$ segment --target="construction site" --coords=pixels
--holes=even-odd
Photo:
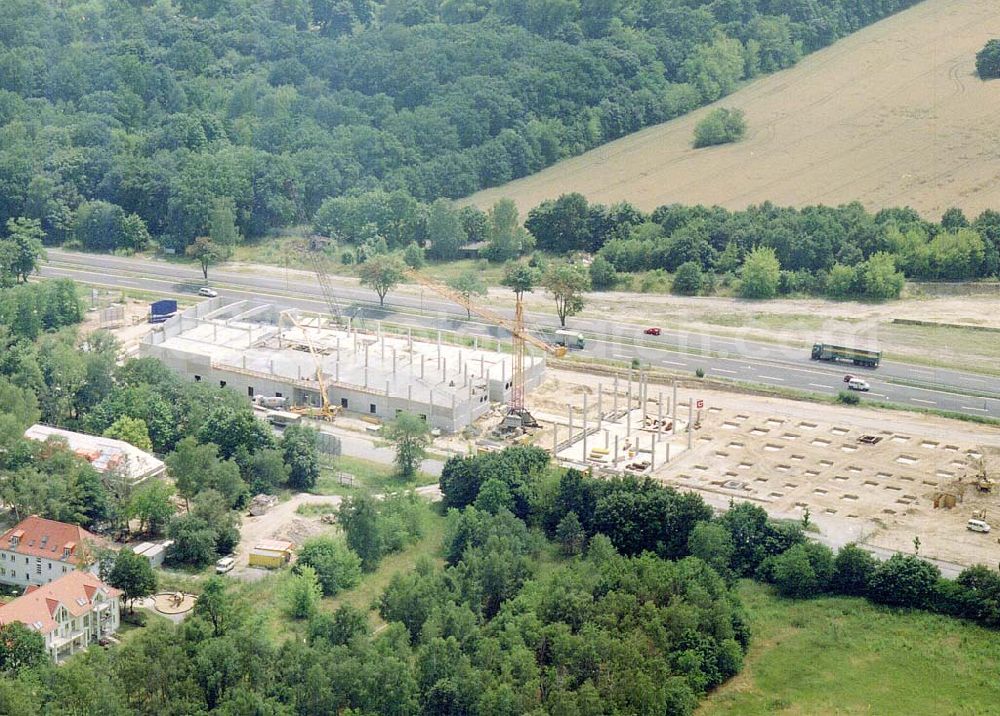
[[[683,490],[694,490],[718,510],[726,509],[732,501],[749,501],[762,507],[773,517],[807,522],[832,546],[856,542],[878,550],[913,551],[916,537],[922,555],[956,565],[999,563],[1000,549],[996,536],[967,529],[969,519],[988,520],[1000,515],[1000,489],[995,478],[1000,466],[1000,434],[995,428],[914,413],[894,412],[888,420],[884,412],[713,390],[697,381],[645,376],[636,371],[621,371],[622,376],[555,369],[530,397],[528,407],[544,427],[537,437],[539,445],[553,449],[559,463],[605,475],[640,474]]]
[[[1000,466],[1000,433],[992,427],[903,411],[882,411],[749,394],[698,379],[677,377],[634,361],[630,369],[569,360],[546,366],[546,357],[565,358],[571,339],[557,334],[553,344],[526,328],[520,293],[511,320],[411,271],[410,277],[502,330],[503,339],[385,325],[355,326],[341,311],[328,276],[317,258],[315,271],[329,310],[323,314],[284,309],[270,302],[216,298],[194,305],[155,327],[142,341],[140,352],[191,378],[235,390],[258,405],[290,412],[282,414],[330,421],[343,414],[342,428],[365,430],[407,411],[423,417],[434,432],[434,449],[444,455],[499,449],[511,444],[533,443],[549,450],[557,463],[607,477],[636,474],[697,493],[721,511],[737,500],[762,506],[772,517],[800,521],[832,547],[855,541],[877,552],[915,550],[947,567],[1000,562],[998,538],[974,526],[1000,514],[1000,489],[993,484]]]
[[[514,356],[495,341],[489,346],[443,330],[418,340],[411,331],[391,333],[377,322],[369,331],[340,324],[323,315],[281,309],[272,303],[213,299],[194,305],[150,332],[140,345],[140,354],[154,357],[181,374],[238,391],[250,399],[265,398],[311,416],[330,418],[342,411],[370,416],[380,421],[391,420],[402,410],[422,416],[431,427],[447,433],[459,432],[489,411],[493,402],[508,403],[514,386]],[[545,367],[544,358],[527,356],[523,358],[522,383],[529,390],[541,383]]]

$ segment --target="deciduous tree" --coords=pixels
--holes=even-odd
[[[372,289],[379,296],[380,306],[384,306],[385,296],[402,281],[405,275],[405,265],[399,257],[391,254],[377,254],[368,258],[359,268],[359,278],[361,284]]]

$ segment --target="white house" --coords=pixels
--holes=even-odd
[[[43,635],[48,653],[54,661],[58,661],[117,631],[120,623],[120,591],[105,584],[94,575],[80,571],[72,571],[44,586],[29,586],[24,595],[0,607],[0,624],[20,622]]]
[[[93,549],[102,540],[81,527],[43,518],[34,515],[25,519],[0,536],[0,583],[24,587],[31,585],[45,585],[77,569],[89,569],[96,572]]]

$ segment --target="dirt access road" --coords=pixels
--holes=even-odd
[[[514,199],[523,211],[566,192],[580,192],[593,201],[608,203],[626,200],[647,211],[669,202],[716,204],[735,209],[769,200],[779,205],[838,204],[856,200],[871,208],[909,205],[929,218],[938,218],[947,207],[958,206],[971,214],[1000,206],[1000,81],[982,82],[974,73],[974,56],[990,38],[1000,36],[1000,8],[995,0],[929,0],[865,29],[803,59],[796,67],[759,79],[715,104],[744,110],[749,134],[740,144],[692,150],[693,127],[711,107],[620,139],[518,181],[472,195],[466,202],[485,207],[506,196]]]

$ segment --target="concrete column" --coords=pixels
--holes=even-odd
[[[368,387],[368,368],[364,366],[363,373],[364,379],[363,386],[366,390]]]
[[[407,409],[412,412],[413,411],[412,396],[412,384],[407,384]]]
[[[339,375],[339,367],[340,363],[341,362],[337,361],[334,366],[335,370],[335,382],[340,382]]]
[[[618,376],[616,372],[614,376],[613,387],[613,412],[615,415],[617,421],[618,403]]]
[[[608,450],[609,444],[609,439],[610,433],[606,429],[602,431],[604,435],[604,448]]]
[[[369,350],[370,344],[365,343],[364,350],[364,366],[367,368],[369,365]]]
[[[390,381],[388,380],[386,381],[385,394],[388,398],[390,394]]]
[[[468,366],[467,362],[464,366],[463,382],[463,386],[469,383],[468,374]]]
[[[385,334],[381,335],[381,357],[384,361],[385,355],[385,337],[384,335]]]
[[[598,385],[597,418],[597,423],[599,429],[603,421],[602,404],[602,400],[603,394],[602,385],[600,382]]]
[[[336,338],[336,350],[339,361],[340,353],[340,337],[339,334]]]
[[[688,422],[687,428],[688,432],[688,449],[692,448],[693,430],[692,420],[693,404],[693,400],[689,399]]]
[[[663,431],[663,394],[660,390],[658,397],[658,426],[656,431],[658,435],[662,435]]]
[[[480,360],[480,378],[484,378],[485,374],[484,367],[484,356],[481,355]]]
[[[629,404],[626,413],[626,437],[630,437],[632,432],[631,425],[631,412],[632,414],[631,400],[629,400]]]
[[[274,363],[273,359],[269,359],[269,373],[273,375],[274,373]]]
[[[643,419],[646,413],[645,392],[645,376],[644,369],[640,368],[639,370],[638,383],[638,401],[641,409]]]
[[[587,450],[587,394],[584,392],[583,399],[583,410],[582,419],[583,437],[582,439],[583,455],[585,463],[589,454]]]
[[[557,452],[558,440],[557,434],[558,432],[558,424],[553,422],[553,447],[552,451],[555,458]]]
[[[425,356],[421,354],[420,371],[420,377],[422,381],[425,377]]]
[[[619,436],[616,434],[614,438],[614,462],[617,463],[619,456]]]
[[[302,365],[298,365],[297,367],[298,379],[300,380],[302,379],[301,366]]]
[[[573,437],[573,409],[571,404],[568,404],[568,437],[567,439],[571,441]]]
[[[392,372],[394,376],[397,371],[397,352],[395,346],[392,349]]]
[[[242,367],[245,371],[246,368],[246,355],[242,356]]]
[[[213,341],[217,343],[217,331],[218,325],[217,323],[213,323]],[[280,339],[280,331],[279,333],[279,341]]]
[[[672,383],[673,394],[672,401],[672,420],[673,424],[671,430],[672,435],[676,435],[677,417],[677,383],[675,378]]]
[[[382,335],[382,322],[383,321],[380,320],[376,321],[376,335],[379,337],[383,336]]]
[[[442,358],[440,363],[441,367],[442,380],[447,377],[447,362],[446,358]]]
[[[665,442],[665,463],[669,463],[670,459],[670,449],[671,445],[670,442]]]
[[[630,415],[632,408],[632,375],[630,370],[627,381],[626,402],[626,409]]]
[[[650,466],[651,471],[655,468],[656,452],[656,435],[651,433],[650,438],[651,468]]]

